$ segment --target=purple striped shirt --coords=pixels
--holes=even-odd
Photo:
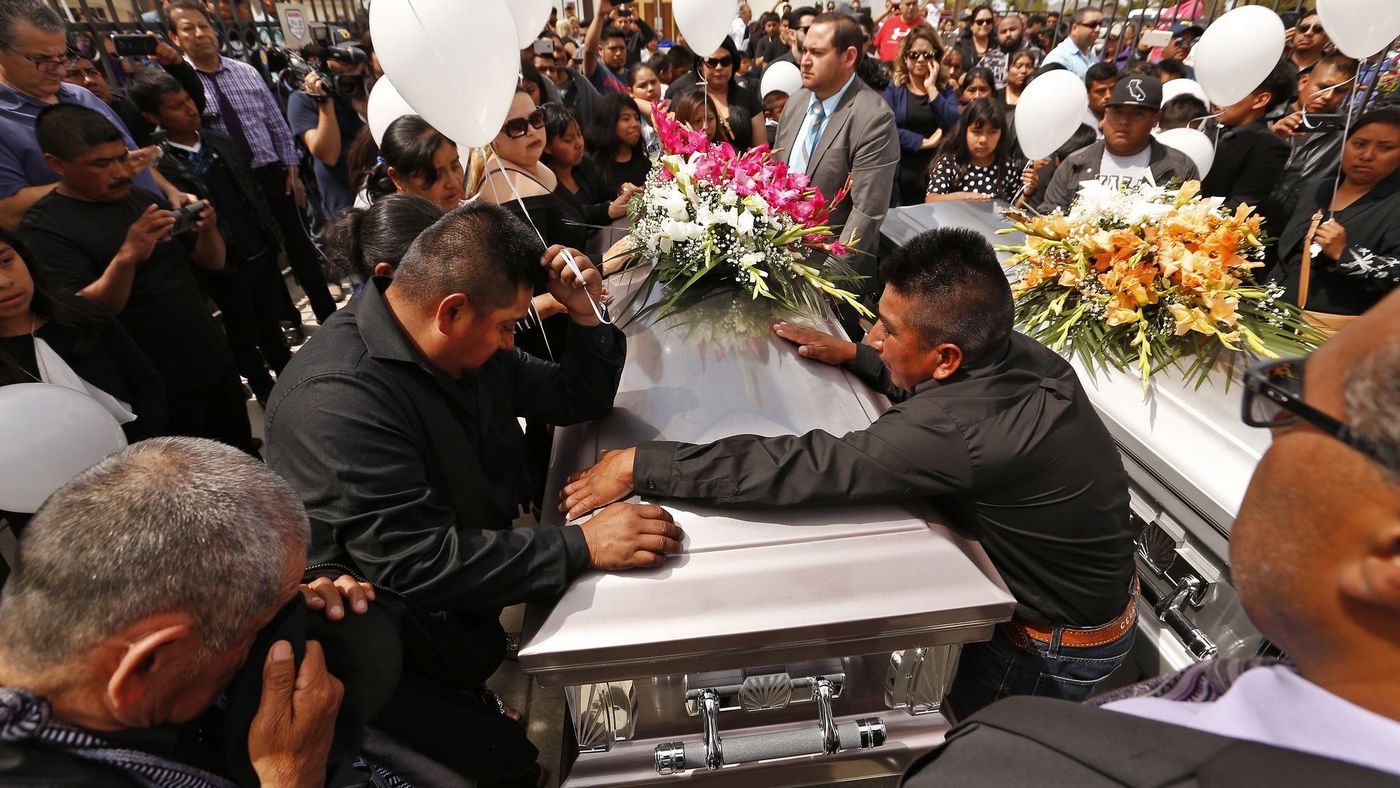
[[[221,56],[219,66],[213,73],[195,68],[205,88],[207,109],[218,112],[217,93],[221,91],[238,115],[252,157],[251,165],[255,168],[275,163],[291,166],[298,163],[299,159],[288,124],[277,102],[260,73],[252,66],[237,60]],[[209,123],[210,127],[232,136],[223,120],[219,119]]]

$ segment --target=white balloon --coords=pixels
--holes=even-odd
[[[1211,102],[1201,85],[1193,79],[1179,78],[1163,83],[1162,88],[1162,101],[1163,107],[1172,99],[1182,95],[1190,95],[1198,98],[1209,107]]]
[[[1400,35],[1400,3],[1395,0],[1318,0],[1316,9],[1330,39],[1341,51],[1350,57],[1358,59],[1366,59],[1383,50]]]
[[[721,3],[714,0],[674,0],[672,8],[675,22],[686,40],[686,44],[697,57],[708,57],[720,47],[729,32],[733,17],[732,4]]]
[[[518,78],[520,63],[515,24],[503,0],[375,0],[370,7],[370,25],[378,58],[400,95],[427,121],[462,148],[486,145],[498,134],[510,108]]]
[[[539,37],[548,18],[552,4],[551,0],[505,0],[506,4],[515,23],[517,35],[516,39],[520,49],[526,48]]]
[[[391,124],[400,117],[417,113],[402,97],[386,75],[377,81],[369,96],[367,104],[367,118],[371,133],[376,145],[381,146],[384,133]]]
[[[1019,144],[1026,157],[1033,161],[1048,157],[1069,140],[1081,125],[1088,107],[1088,96],[1084,82],[1068,70],[1055,70],[1034,78],[1024,90],[1016,106],[1015,127]]]
[[[6,437],[0,443],[0,468],[6,469],[0,476],[0,510],[34,513],[53,492],[83,471],[127,445],[122,428],[108,411],[86,394],[63,386],[43,383],[26,383],[0,387],[0,433]]]
[[[1213,104],[1222,108],[1238,102],[1257,89],[1280,61],[1284,48],[1284,25],[1276,13],[1263,6],[1243,6],[1227,12],[1211,24],[1193,48],[1195,77]]]
[[[1211,138],[1199,130],[1183,127],[1161,132],[1156,135],[1156,141],[1175,149],[1191,158],[1196,165],[1199,178],[1205,178],[1213,165],[1215,150]]]
[[[796,65],[787,61],[779,61],[767,67],[763,75],[760,88],[760,98],[765,96],[774,91],[780,91],[790,96],[802,87],[801,74]]]

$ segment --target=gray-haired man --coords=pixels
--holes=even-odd
[[[218,750],[205,738],[189,739],[190,723],[205,714],[246,662],[256,636],[298,592],[309,537],[307,519],[294,493],[262,464],[225,445],[193,438],[161,438],[141,442],[98,464],[55,492],[26,527],[17,568],[0,599],[0,785],[229,785]],[[342,686],[328,671],[319,644],[309,640],[298,668],[290,642],[273,642],[263,667],[261,700],[246,739],[251,766],[263,786],[323,785]]]

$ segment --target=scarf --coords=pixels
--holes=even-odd
[[[1211,703],[1223,696],[1244,673],[1256,667],[1289,663],[1274,657],[1212,659],[1196,663],[1178,672],[1160,676],[1100,695],[1086,701],[1086,705],[1097,706],[1132,698],[1147,697],[1182,702]]]

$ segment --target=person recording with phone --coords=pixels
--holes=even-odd
[[[119,319],[160,373],[168,393],[168,433],[215,439],[255,454],[243,390],[229,349],[195,280],[194,266],[216,271],[225,265],[225,248],[214,208],[203,200],[174,212],[163,199],[133,183],[134,174],[120,130],[94,109],[63,104],[42,111],[36,123],[36,135],[48,165],[61,175],[59,185],[25,213],[20,236],[34,254],[37,266],[62,290],[88,299]]]

